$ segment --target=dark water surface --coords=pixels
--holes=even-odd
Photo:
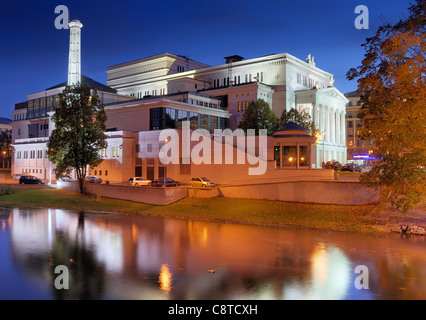
[[[115,214],[86,213],[52,209],[13,209],[1,208],[0,213],[0,299],[234,299],[274,300],[285,299],[426,299],[426,243],[424,237],[417,236],[405,237],[398,234],[364,234],[253,226]],[[68,289],[57,289],[55,283],[65,284],[64,275],[68,275]],[[360,277],[368,275],[368,282],[362,282],[364,289],[357,289]],[[358,265],[366,266],[368,273],[354,272]],[[68,274],[54,271],[58,265],[66,267]]]

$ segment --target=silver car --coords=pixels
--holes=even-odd
[[[86,176],[85,180],[86,180],[87,183],[101,184],[102,183],[102,179],[96,176]]]
[[[151,180],[148,180],[141,177],[132,177],[127,180],[127,185],[138,186],[149,186],[151,184]]]
[[[210,181],[210,180],[204,177],[195,177],[191,179],[190,185],[193,187],[214,187],[215,185],[215,183]]]

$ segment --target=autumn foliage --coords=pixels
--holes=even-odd
[[[367,39],[363,46],[367,52],[361,66],[348,72],[347,76],[349,80],[358,79],[358,89],[363,105],[360,116],[362,123],[362,127],[359,133],[360,138],[373,139],[376,146],[383,159],[370,172],[363,175],[361,180],[366,184],[380,186],[383,202],[390,200],[393,206],[407,211],[424,199],[426,191],[425,179],[426,161],[426,45],[426,0],[418,0],[409,9],[409,16],[394,25],[387,24],[379,28],[375,36]]]

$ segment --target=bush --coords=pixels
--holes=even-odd
[[[5,185],[0,185],[0,196],[4,195],[13,194],[11,193],[15,192],[15,188],[11,186]]]

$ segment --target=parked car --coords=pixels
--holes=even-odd
[[[167,187],[178,186],[181,184],[179,182],[174,180],[170,178],[166,178],[162,177],[160,178],[158,178],[151,182],[151,186],[156,187],[163,187],[165,183]]]
[[[151,180],[148,180],[141,177],[132,177],[128,179],[127,182],[128,185],[137,186],[149,186],[151,182]]]
[[[333,161],[329,161],[325,164],[325,168],[328,169],[334,169],[336,171],[340,171],[342,166],[341,163],[335,160],[331,160]]]
[[[348,163],[343,166],[342,165],[341,171],[360,172],[361,172],[362,168],[362,167],[354,163]]]
[[[22,175],[19,180],[19,184],[44,184],[46,183],[42,180],[34,176],[28,175]]]
[[[195,187],[214,187],[215,185],[215,183],[210,181],[210,180],[204,177],[195,177],[191,179],[190,186]]]
[[[102,179],[96,176],[86,176],[86,182],[91,183],[98,184],[102,183]]]
[[[58,178],[58,181],[67,182],[73,182],[78,180],[72,178],[68,176],[66,176]]]

